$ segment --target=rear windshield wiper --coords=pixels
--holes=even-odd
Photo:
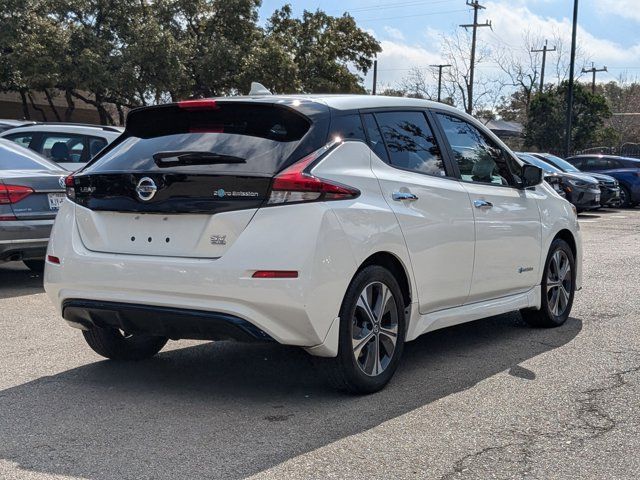
[[[201,165],[228,164],[235,164],[246,163],[245,159],[239,157],[214,153],[215,152],[199,151],[168,151],[164,152],[158,152],[153,155],[154,160],[157,166],[163,168],[178,166]]]

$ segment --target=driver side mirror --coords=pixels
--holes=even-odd
[[[544,178],[544,173],[542,169],[536,166],[528,164],[524,164],[522,167],[522,187],[524,188],[533,187],[541,184]]]

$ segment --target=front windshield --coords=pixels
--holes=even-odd
[[[568,162],[561,158],[554,155],[548,154],[542,156],[544,156],[547,161],[565,172],[580,173],[580,170]]]
[[[547,173],[561,173],[561,170],[537,158],[532,155],[523,153],[519,153],[518,156],[519,158],[527,163],[534,165],[540,168]]]

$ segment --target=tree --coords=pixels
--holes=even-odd
[[[471,34],[466,30],[462,31],[456,30],[454,34],[442,37],[442,49],[443,63],[452,65],[443,71],[443,91],[447,93],[442,98],[448,97],[453,105],[460,105],[467,110],[470,87],[470,79],[471,65],[470,60]],[[476,51],[475,79],[473,88],[474,94],[472,112],[493,107],[498,97],[499,91],[499,85],[495,79],[482,74],[478,67],[490,57],[490,51],[486,45],[478,39]]]
[[[619,136],[620,143],[636,143],[640,142],[640,83],[633,81],[630,82],[622,75],[617,82],[611,82],[601,85],[597,85],[597,91],[602,93],[607,100],[613,112],[619,114],[613,116],[607,121],[607,125],[613,129]]]
[[[33,92],[42,92],[48,100],[56,119],[70,120],[77,100],[95,106],[102,123],[123,123],[127,108],[179,100],[183,98],[232,95],[249,92],[250,81],[260,81],[277,93],[308,92],[364,92],[361,74],[366,74],[381,46],[373,37],[359,28],[351,16],[333,17],[321,11],[305,12],[301,19],[293,18],[289,5],[276,11],[264,27],[258,24],[258,0],[0,0],[0,90],[16,92],[21,96],[26,118],[36,106],[32,97]],[[68,108],[60,113],[53,102],[54,95],[64,95]]]
[[[525,146],[534,147],[544,151],[558,152],[562,150],[564,142],[566,102],[568,86],[568,82],[564,82],[559,86],[553,87],[544,92],[538,93],[532,99],[525,129]],[[611,117],[611,111],[605,98],[601,95],[591,93],[589,89],[576,82],[574,89],[574,102],[573,119],[571,135],[574,149],[581,150],[595,144],[605,136],[610,135],[611,131],[605,130],[605,120]]]
[[[318,92],[333,93],[365,93],[361,76],[350,71],[350,66],[358,72],[366,74],[373,64],[373,58],[381,49],[379,43],[369,34],[358,28],[353,17],[347,14],[340,17],[333,17],[319,10],[315,12],[305,11],[300,19],[293,19],[290,5],[285,5],[271,16],[267,24],[266,35],[280,45],[293,59],[298,71],[297,80],[300,90],[306,93]]]

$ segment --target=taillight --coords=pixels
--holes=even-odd
[[[75,200],[75,181],[73,175],[73,174],[66,176],[65,179],[65,184],[67,197],[71,200]]]
[[[355,198],[360,195],[360,191],[352,187],[317,177],[309,172],[314,163],[335,146],[342,142],[339,138],[334,142],[310,154],[278,174],[273,180],[268,205],[274,205],[315,201],[338,200]]]
[[[18,202],[22,200],[34,192],[33,188],[22,186],[8,185],[0,184],[0,204],[13,204]]]

